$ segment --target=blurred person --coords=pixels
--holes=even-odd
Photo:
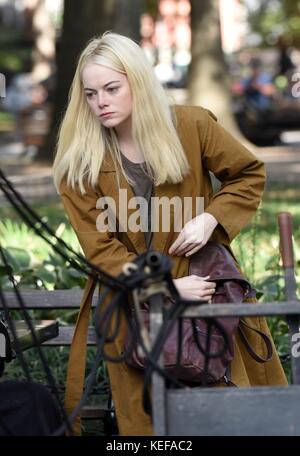
[[[258,58],[253,58],[250,62],[250,70],[251,72],[250,76],[242,81],[242,90],[247,102],[249,103],[249,105],[259,111],[263,111],[270,110],[273,105],[274,97],[276,96],[277,90],[272,78],[267,72],[263,71],[262,62]]]
[[[286,41],[283,37],[279,37],[277,45],[279,50],[278,66],[278,70],[277,75],[281,75],[286,76],[292,72],[296,67],[291,57],[290,53],[290,49]]]
[[[31,73],[22,73],[14,76],[7,89],[5,98],[3,101],[3,107],[7,110],[16,115],[20,115],[25,114],[32,109],[42,104],[46,101],[48,94],[47,90],[41,82],[36,82]]]

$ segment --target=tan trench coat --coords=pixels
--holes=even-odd
[[[191,167],[191,174],[181,184],[163,184],[155,188],[155,196],[161,197],[186,196],[203,196],[205,203],[205,211],[215,216],[219,223],[213,235],[214,239],[227,245],[251,219],[260,201],[264,186],[265,177],[264,164],[239,143],[218,124],[211,113],[199,107],[178,107],[176,108],[177,128],[180,139]],[[99,190],[95,191],[89,188],[87,194],[83,196],[67,187],[64,181],[61,185],[61,196],[65,208],[85,254],[89,260],[113,275],[119,274],[124,263],[131,260],[146,249],[143,232],[128,232],[119,234],[119,239],[112,233],[99,233],[96,228],[96,219],[99,214],[96,204],[97,199],[104,194],[118,200],[118,190],[115,178],[116,173],[112,160],[107,158],[101,169],[99,179]],[[144,413],[141,404],[141,388],[144,376],[140,372],[128,367],[123,363],[114,364],[108,363],[111,388],[121,435],[152,435],[152,428],[149,416]],[[66,406],[70,412],[79,401],[82,391],[86,359],[86,343],[88,319],[90,315],[90,298],[92,285],[88,280],[79,314],[69,360],[66,399]],[[235,356],[231,366],[232,380],[239,386],[262,385],[283,385],[287,382],[276,351],[271,360],[264,364],[259,364],[251,358],[237,335],[235,347]],[[153,234],[153,249],[166,253],[178,234],[172,230],[172,221],[170,232],[158,232]],[[176,278],[188,275],[188,259],[184,257],[172,257],[173,263],[172,274]],[[121,353],[126,326],[123,320],[119,335],[115,343],[107,345],[107,352],[112,356]],[[266,355],[262,340],[253,332],[249,332],[249,339],[254,349],[262,355]],[[221,188],[214,196],[208,171],[212,171],[222,183]],[[265,318],[255,317],[250,322],[252,326],[269,333]],[[121,175],[121,188],[127,189],[129,199],[134,196],[131,188]]]

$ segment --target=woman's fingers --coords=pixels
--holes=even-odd
[[[182,231],[181,231],[178,236],[176,240],[174,242],[169,249],[168,253],[171,255],[173,255],[177,254],[177,251],[181,245],[185,240],[184,232]]]
[[[191,276],[186,276],[178,279],[174,279],[174,283],[180,294],[184,299],[196,299],[198,300],[203,299],[209,302],[215,292],[216,288],[216,283],[208,281],[209,276],[204,277],[200,277],[196,275],[189,275]]]
[[[190,292],[199,299],[206,299],[208,300],[212,298],[212,296],[215,292],[216,287],[216,283],[214,282],[208,282],[197,276],[193,276],[193,278],[192,283],[190,288]]]
[[[179,256],[184,255],[189,256],[195,253],[202,248],[205,244],[201,243],[197,243],[191,242],[187,240],[185,240],[175,249],[177,250],[173,251],[173,255],[175,255]]]
[[[178,248],[176,251],[176,255],[179,256],[186,254],[195,248],[195,244],[194,243],[190,243],[186,241],[184,241]]]
[[[194,244],[193,243],[193,248],[185,253],[186,256],[188,257],[194,254],[200,250],[205,244],[201,243],[196,245]]]
[[[216,226],[217,226],[218,222],[211,214],[207,213],[203,213],[186,223],[183,229],[182,229],[174,243],[170,246],[168,253],[171,255],[181,255],[189,253],[188,257],[197,251],[206,244]]]
[[[192,233],[187,233],[185,229],[183,229],[179,234],[177,238],[174,242],[169,249],[168,253],[171,255],[175,255],[179,256],[184,254],[189,251],[190,251],[200,245],[201,246],[202,244],[198,242],[197,237],[191,234]],[[197,240],[197,242],[194,241]]]
[[[205,297],[213,297],[211,296],[215,293],[215,289],[206,289],[208,290],[203,290],[201,293],[202,296]]]
[[[212,292],[208,294],[196,293],[190,294],[188,297],[188,299],[192,299],[203,300],[209,301],[211,302],[212,297],[214,293],[215,292]]]
[[[197,288],[205,290],[206,289],[214,289],[216,288],[216,284],[217,283],[204,280],[201,278],[197,276],[196,275],[196,280],[194,280],[194,286]]]
[[[202,248],[205,244],[201,243],[203,242],[197,243],[193,242],[190,240],[180,237],[179,241],[177,237],[177,239],[170,248],[169,250],[169,254],[180,256],[184,255],[189,256],[195,253]]]

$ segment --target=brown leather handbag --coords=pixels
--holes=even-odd
[[[205,370],[205,383],[215,383],[224,377],[234,355],[234,341],[235,335],[242,321],[237,317],[216,318],[216,323],[210,326],[210,333],[209,360],[206,366],[204,353],[201,347],[206,347],[209,319],[195,319],[193,324],[191,319],[182,319],[181,331],[177,321],[173,326],[164,344],[163,350],[164,356],[164,368],[168,374],[180,381],[190,384],[202,384]],[[255,291],[238,269],[229,251],[221,244],[209,241],[206,245],[191,257],[189,267],[189,275],[210,276],[210,281],[216,282],[216,290],[212,299],[212,304],[219,305],[223,303],[241,303],[245,298],[255,296]],[[141,355],[135,346],[126,362],[129,366],[144,370],[146,361],[146,355]],[[270,340],[265,334],[261,334],[267,346],[268,354],[266,359],[261,358],[247,347],[249,352],[257,356],[256,361],[265,362],[272,356],[272,346]],[[146,304],[142,312],[143,323],[149,328],[149,309]],[[125,341],[125,351],[132,347],[132,337],[128,331]],[[247,346],[247,338],[241,338]]]

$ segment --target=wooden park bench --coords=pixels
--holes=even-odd
[[[26,290],[22,289],[21,291],[27,310],[37,310],[45,312],[60,310],[64,310],[79,309],[80,302],[84,291],[79,289],[59,290],[50,291],[44,290]],[[42,346],[50,347],[67,346],[71,345],[74,329],[74,325],[59,325],[57,320],[33,320],[36,334]],[[32,338],[25,322],[16,320],[15,322],[20,344],[23,350],[27,349],[33,346]],[[80,416],[84,419],[103,419],[107,410],[106,408],[99,406],[92,406],[88,405],[83,407]],[[13,291],[5,291],[6,303],[11,310],[20,310],[20,308]],[[88,346],[96,345],[96,340],[94,328],[90,327],[88,333]],[[96,295],[93,304],[96,305]]]

